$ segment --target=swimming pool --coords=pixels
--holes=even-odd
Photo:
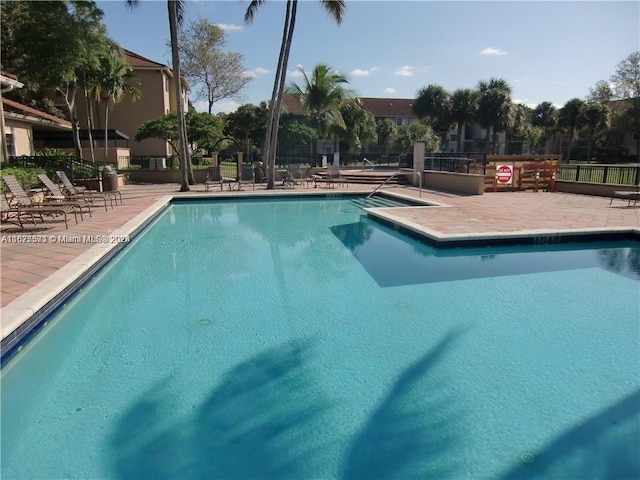
[[[2,478],[580,478],[637,477],[640,430],[639,259],[637,242],[519,249],[514,247],[436,250],[367,219],[350,199],[176,202],[50,319],[48,324],[2,369]]]

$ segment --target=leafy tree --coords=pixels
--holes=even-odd
[[[196,99],[206,98],[208,105],[208,112],[212,113],[213,104],[227,98],[237,98],[244,87],[251,81],[251,77],[244,73],[243,56],[235,52],[223,52],[222,48],[226,45],[225,33],[221,28],[205,19],[189,22],[186,28],[181,30],[179,34],[181,67],[184,76],[197,87],[196,92]]]
[[[265,162],[267,166],[268,176],[267,189],[274,189],[275,165],[275,158],[277,143],[277,136],[283,96],[288,60],[294,32],[297,12],[297,0],[286,0],[286,12],[281,45],[272,94],[271,100],[269,104],[269,113],[265,138],[264,153]],[[322,6],[339,25],[346,11],[346,0],[319,0]],[[245,14],[245,22],[250,23],[252,22],[259,7],[263,4],[266,0],[251,0]]]
[[[478,85],[479,96],[478,105],[477,118],[482,126],[486,128],[485,145],[485,152],[490,154],[490,146],[491,130],[493,130],[493,148],[495,152],[497,145],[497,135],[498,131],[503,131],[507,129],[509,122],[509,114],[511,107],[511,88],[506,80],[498,78],[492,78],[488,81],[480,81]]]
[[[626,101],[628,105],[622,114],[622,124],[626,126],[626,132],[634,132],[636,140],[636,154],[638,163],[640,163],[640,51],[635,51],[617,65],[615,73],[611,76],[610,80],[613,85],[614,98]]]
[[[297,145],[309,145],[316,141],[318,135],[316,130],[308,125],[299,115],[286,113],[281,116],[278,140],[278,145],[282,146],[281,151],[291,150]]]
[[[394,141],[394,151],[399,154],[408,153],[413,151],[413,145],[417,140],[425,141],[425,152],[438,152],[440,149],[440,137],[435,133],[431,127],[421,122],[414,122],[410,124],[398,127]]]
[[[529,145],[531,153],[535,154],[539,152],[540,146],[543,145],[545,138],[545,133],[543,128],[538,126],[526,126],[524,132],[524,137],[526,141]]]
[[[197,112],[191,109],[186,116],[186,125],[193,152],[202,148],[211,148],[223,135],[224,124],[220,118],[214,115],[203,112]],[[170,145],[176,155],[180,152],[181,148],[179,137],[177,117],[176,112],[172,112],[149,121],[144,122],[138,126],[135,137],[136,141],[141,141],[152,138],[167,141]]]
[[[348,83],[346,76],[333,70],[325,64],[317,64],[310,78],[302,66],[297,66],[303,77],[303,82],[301,86],[294,82],[285,91],[299,100],[305,110],[310,126],[316,130],[319,138],[325,138],[333,131],[339,130],[344,131],[346,127],[342,114],[342,108],[346,102],[354,98],[353,92],[343,86]],[[314,140],[312,148],[313,156],[317,158],[317,141]]]
[[[246,155],[251,154],[253,145],[259,146],[264,140],[268,111],[265,101],[258,106],[248,104],[242,105],[234,112],[226,114],[225,119],[225,133],[238,140],[243,145],[243,149]]]
[[[396,124],[392,121],[388,119],[382,119],[377,121],[376,126],[376,131],[378,138],[378,145],[384,145],[384,149],[385,153],[388,153],[389,147],[393,142],[396,132]]]
[[[38,91],[54,90],[63,100],[65,113],[71,122],[73,138],[76,156],[82,157],[79,133],[79,123],[76,111],[76,98],[83,72],[97,64],[98,58],[97,53],[103,50],[106,39],[106,29],[102,21],[103,13],[93,1],[75,2],[42,1],[38,2],[2,2],[2,69],[16,74],[30,89]],[[4,43],[11,42],[9,46]]]
[[[587,102],[593,103],[606,104],[610,102],[614,97],[614,93],[610,85],[607,81],[599,80],[593,88],[590,89],[589,94],[586,98]]]
[[[188,141],[185,120],[185,110],[184,99],[182,93],[182,76],[179,53],[180,49],[179,44],[178,29],[180,24],[182,23],[184,11],[186,4],[186,0],[168,0],[167,3],[170,34],[170,43],[172,54],[172,69],[176,79],[175,84],[175,93],[177,108],[177,115],[175,119],[177,123],[177,127],[180,161],[182,174],[180,192],[190,191],[189,185],[195,183],[193,176],[192,167],[188,147]],[[125,0],[125,3],[131,8],[137,7],[141,0]]]
[[[416,115],[423,120],[437,132],[444,133],[448,130],[450,123],[450,94],[445,88],[439,85],[432,84],[419,90],[415,103],[413,105],[413,110]]]
[[[578,98],[572,98],[565,103],[559,113],[558,125],[569,133],[570,138],[567,155],[567,160],[571,160],[572,151],[575,141],[575,134],[578,129],[585,125],[585,121],[584,112],[585,102]]]
[[[457,152],[463,152],[463,143],[462,132],[464,125],[473,122],[476,116],[478,105],[478,92],[472,89],[458,89],[453,92],[450,99],[450,115],[451,119],[457,126]]]
[[[368,143],[375,141],[377,137],[375,118],[372,114],[362,107],[361,102],[357,100],[353,100],[344,103],[340,110],[345,125],[345,129],[337,129],[336,133],[345,139],[346,143],[356,152],[360,152],[363,142]]]
[[[584,123],[587,132],[588,144],[587,159],[591,161],[591,154],[593,150],[594,138],[600,133],[608,127],[609,110],[607,106],[599,103],[586,103],[583,109]]]

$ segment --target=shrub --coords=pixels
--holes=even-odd
[[[41,168],[32,168],[10,167],[3,167],[0,173],[2,176],[7,175],[14,175],[23,188],[26,190],[40,186],[40,182],[36,175],[40,173],[46,173],[45,169]],[[5,183],[3,181],[0,185],[0,190],[3,194],[7,191]]]

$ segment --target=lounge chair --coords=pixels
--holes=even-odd
[[[237,182],[235,179],[228,177],[222,177],[221,170],[220,166],[213,166],[208,168],[208,173],[207,178],[205,181],[205,191],[208,191],[211,186],[219,184],[221,192],[223,189],[223,185],[226,184],[228,185],[228,190],[232,190],[233,183]]]
[[[288,164],[287,168],[289,176],[289,181],[291,182],[292,186],[305,184],[306,187],[312,180],[307,174],[307,173],[302,171],[300,164]]]
[[[330,189],[334,185],[346,185],[348,189],[348,181],[341,175],[340,170],[338,165],[329,165],[326,172],[322,174],[318,174],[311,176],[314,183],[314,188],[318,188],[317,187],[319,183],[325,183]]]
[[[0,221],[8,223],[12,223],[20,226],[20,228],[24,229],[23,217],[27,217],[36,225],[36,217],[45,222],[44,214],[53,217],[57,215],[63,216],[66,229],[68,226],[68,213],[73,213],[76,224],[78,223],[77,214],[77,209],[69,205],[58,203],[47,203],[39,204],[33,203],[26,193],[25,194],[31,203],[25,204],[26,200],[20,200],[21,195],[20,191],[25,192],[18,182],[18,187],[12,185],[18,196],[12,196],[10,201],[6,197],[1,197],[0,210]],[[13,176],[2,176],[9,189],[9,183],[13,183],[12,178],[7,183],[7,177]]]
[[[610,206],[612,203],[614,198],[627,199],[628,201],[628,207],[630,207],[633,200],[635,206],[639,200],[640,202],[640,189],[636,188],[635,190],[618,191],[614,191],[611,197]]]
[[[91,201],[100,198],[104,199],[105,210],[107,210],[106,201],[108,199],[112,208],[114,205],[114,200],[116,205],[119,198],[122,205],[122,197],[121,192],[117,191],[107,192],[87,191],[79,192],[69,179],[64,171],[56,171],[56,173],[63,186],[66,195],[73,200],[80,198]]]
[[[92,202],[78,198],[76,201],[64,194],[64,192],[60,190],[59,186],[53,183],[46,174],[37,174],[38,178],[44,186],[46,190],[45,199],[50,202],[63,203],[69,204],[77,207],[80,212],[86,211],[91,218],[91,206],[93,206]],[[105,203],[105,211],[106,209],[106,201]]]
[[[237,189],[238,191],[242,190],[242,184],[251,184],[254,191],[255,189],[255,174],[253,165],[247,164],[243,164],[241,167],[240,176],[237,182]]]
[[[41,213],[52,214],[56,212],[74,213],[77,222],[77,213],[79,213],[83,221],[83,208],[76,202],[48,202],[44,201],[40,202],[34,201],[26,192],[22,187],[15,176],[11,175],[4,175],[2,178],[8,189],[10,195],[7,199],[9,206],[22,209],[23,212],[28,210],[31,213]],[[65,224],[67,223],[65,213]]]

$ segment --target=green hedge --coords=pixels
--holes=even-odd
[[[0,171],[0,175],[14,175],[23,188],[27,190],[41,186],[40,180],[37,178],[37,174],[44,173],[48,173],[42,168],[32,168],[10,167],[3,167]],[[5,183],[1,181],[0,186],[0,190],[3,194],[7,191]]]

